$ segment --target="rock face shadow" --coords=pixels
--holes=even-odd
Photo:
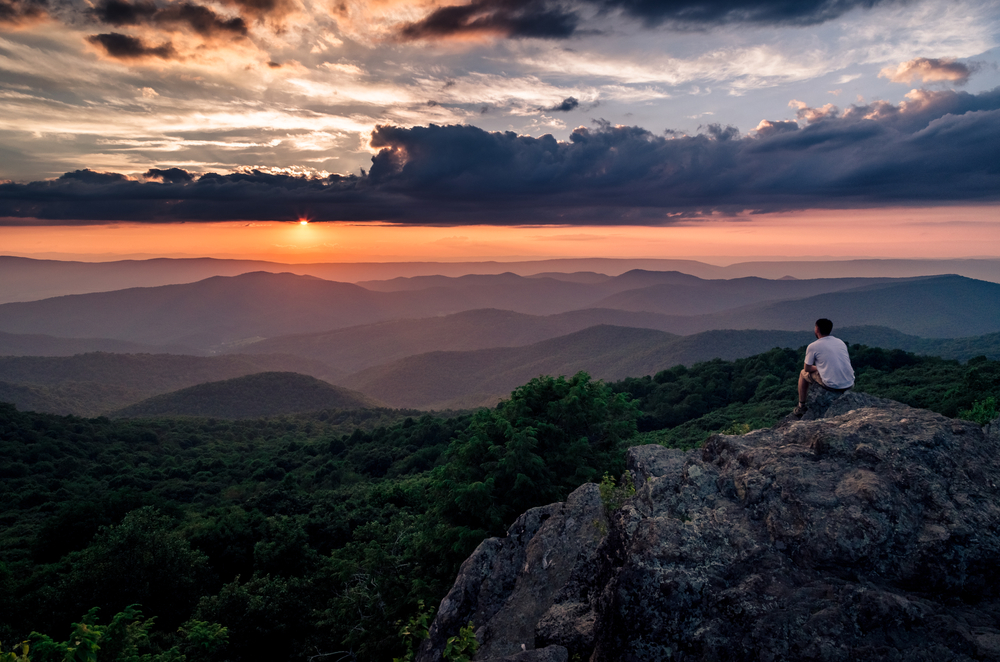
[[[1000,438],[993,425],[986,428],[851,391],[810,409],[800,420],[790,416],[774,427],[740,436],[712,435],[703,448],[685,452],[656,446],[632,447],[626,458],[639,490],[619,511],[605,513],[596,485],[583,485],[563,503],[533,509],[520,517],[504,538],[485,540],[465,564],[438,613],[418,660],[439,660],[446,640],[472,619],[481,645],[476,660],[709,661],[1000,660]]]

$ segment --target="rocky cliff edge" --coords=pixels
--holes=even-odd
[[[565,502],[533,509],[518,518],[506,537],[485,540],[463,566],[453,588],[441,605],[418,661],[440,660],[445,640],[471,619],[481,645],[476,659],[528,662],[601,661],[882,660],[886,661],[999,660],[1000,653],[1000,424],[987,428],[861,394],[849,393],[813,407],[803,420],[787,419],[774,427],[740,436],[713,435],[702,449],[685,452],[656,446],[631,447],[626,458],[639,490],[620,510],[607,513],[595,484],[580,486]]]

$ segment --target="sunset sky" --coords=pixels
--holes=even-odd
[[[373,0],[0,0],[0,254],[91,259],[162,255],[208,255],[301,261],[434,260],[564,257],[1000,257],[1000,2],[927,0]]]

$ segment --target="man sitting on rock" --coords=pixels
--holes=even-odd
[[[846,344],[841,340],[831,335],[833,324],[829,319],[821,318],[816,321],[814,331],[817,340],[808,345],[803,369],[800,373],[798,381],[798,403],[793,412],[795,416],[801,417],[808,410],[807,403],[808,389],[812,383],[826,390],[841,393],[854,386],[854,374]]]

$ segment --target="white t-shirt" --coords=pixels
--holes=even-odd
[[[820,338],[808,345],[805,358],[805,364],[815,366],[818,370],[820,378],[826,386],[835,389],[845,389],[854,385],[854,372],[850,360],[846,344],[841,340],[832,336],[826,336]]]

